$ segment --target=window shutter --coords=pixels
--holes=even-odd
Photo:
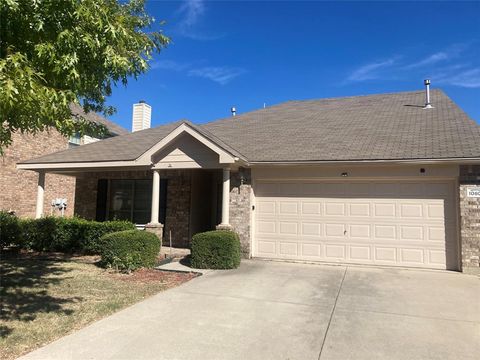
[[[107,210],[107,202],[108,184],[108,180],[106,179],[99,179],[97,185],[97,193],[96,216],[96,221],[104,221],[106,220]]]

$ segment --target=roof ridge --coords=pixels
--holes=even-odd
[[[322,98],[317,98],[297,100],[289,100],[278,103],[267,107],[249,111],[244,113],[237,114],[235,117],[243,117],[258,112],[267,111],[270,109],[275,108],[289,104],[301,103],[316,102],[320,102],[336,100],[342,100],[362,98],[369,97],[388,96],[414,94],[424,93],[425,90],[413,90],[409,91],[394,92],[382,93],[368,94],[360,95],[356,95],[336,97]],[[225,121],[231,120],[233,116],[226,116],[228,117],[219,118],[202,124],[202,126],[213,125],[220,122]],[[446,93],[440,88],[434,88],[429,91],[433,92],[437,92]]]

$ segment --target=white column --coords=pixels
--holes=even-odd
[[[153,170],[152,196],[152,200],[151,205],[152,203],[151,214],[151,219],[150,223],[153,224],[159,224],[159,207],[160,185],[160,170]]]
[[[36,213],[35,218],[40,218],[43,216],[44,206],[44,200],[45,178],[45,172],[43,171],[39,171],[38,174],[37,194],[36,207]]]
[[[224,168],[223,171],[223,183],[222,204],[222,220],[221,225],[229,225],[229,214],[230,192],[230,169],[228,168]]]

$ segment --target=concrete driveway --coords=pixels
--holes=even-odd
[[[477,359],[480,340],[480,281],[478,277],[446,272],[301,264],[255,261],[244,261],[238,270],[212,272],[174,289],[159,294],[27,355],[22,359],[225,359],[428,359]]]

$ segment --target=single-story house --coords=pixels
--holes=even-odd
[[[216,228],[233,228],[240,235],[243,253],[246,257],[459,270],[478,270],[480,250],[480,199],[478,193],[480,181],[480,127],[471,119],[442,90],[432,90],[430,106],[423,91],[288,102],[200,125],[183,120],[47,155],[20,163],[17,168],[39,172],[37,215],[41,215],[45,172],[76,177],[75,213],[83,217],[100,220],[118,218],[131,220],[163,235],[166,244],[171,238],[175,246],[188,246],[193,233]]]

